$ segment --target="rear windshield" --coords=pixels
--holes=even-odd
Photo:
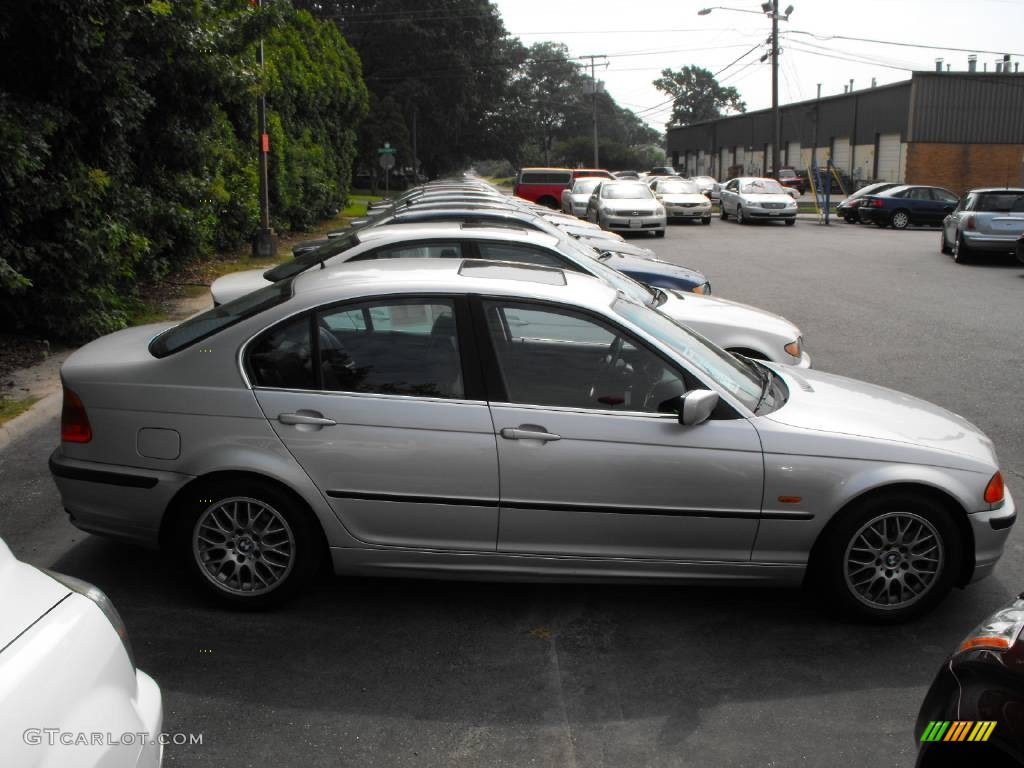
[[[568,171],[525,171],[521,173],[520,184],[563,184],[568,185],[571,179],[571,173]]]
[[[235,324],[285,302],[292,296],[292,279],[287,279],[262,288],[195,316],[168,330],[153,339],[149,346],[149,350],[155,357],[160,358],[173,354]]]
[[[325,244],[311,251],[306,252],[290,261],[279,265],[264,272],[263,277],[270,282],[277,282],[294,276],[308,269],[352,248],[360,243],[358,235],[354,232],[341,237],[332,238]]]
[[[974,210],[980,212],[1015,213],[1024,213],[1024,191],[1004,191],[979,194]]]

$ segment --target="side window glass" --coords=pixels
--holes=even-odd
[[[316,389],[311,357],[310,321],[308,315],[284,322],[272,329],[254,342],[249,352],[249,369],[255,386],[288,389]]]
[[[451,300],[433,298],[362,303],[324,312],[317,317],[320,349],[319,367],[324,390],[448,398],[464,398],[461,361],[459,356],[454,306]]]
[[[509,402],[544,406],[656,413],[665,402],[684,393],[687,387],[679,372],[647,348],[637,346],[611,327],[585,316],[566,310],[494,301],[485,303],[489,332],[497,354],[499,367]]]
[[[478,248],[481,258],[486,260],[509,261],[527,263],[546,267],[563,268],[567,266],[564,261],[553,254],[538,248],[510,243],[477,241]]]
[[[462,248],[460,242],[439,242],[419,243],[414,242],[378,249],[362,255],[353,260],[366,260],[404,258],[462,258]]]

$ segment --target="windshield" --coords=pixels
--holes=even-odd
[[[796,173],[791,169],[779,169],[779,178],[796,178]]]
[[[617,183],[615,184],[607,184],[602,187],[601,193],[601,197],[607,199],[647,199],[651,198],[652,194],[649,188],[641,183]]]
[[[604,179],[596,178],[588,178],[577,180],[575,183],[572,192],[574,194],[588,194],[592,192],[597,185],[601,183]]]
[[[657,191],[663,194],[699,194],[700,192],[696,182],[690,181],[674,181],[662,182],[658,184]]]
[[[150,352],[156,357],[161,358],[179,351],[239,322],[285,302],[292,296],[292,280],[281,280],[197,315],[162,333],[152,340],[149,346]]]
[[[276,282],[296,275],[308,269],[352,248],[360,243],[359,236],[354,232],[345,236],[331,239],[325,244],[311,251],[305,253],[288,262],[283,263],[264,272],[263,277],[270,282]]]
[[[778,182],[772,179],[751,179],[740,184],[740,192],[750,194],[788,194]]]
[[[577,258],[573,259],[583,270],[599,278],[632,300],[647,305],[657,305],[659,301],[659,294],[643,284],[608,266],[600,260],[600,251],[571,237],[562,239],[560,245],[563,253],[570,249]]]
[[[762,381],[755,372],[755,363],[746,364],[695,332],[674,321],[666,315],[648,306],[619,298],[613,303],[612,308],[619,315],[640,328],[664,344],[727,391],[753,412],[761,398],[762,390]],[[771,375],[767,369],[762,369],[766,375]]]

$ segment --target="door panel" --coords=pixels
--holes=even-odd
[[[385,545],[494,551],[497,532],[498,478],[494,431],[487,405],[479,403],[340,393],[308,393],[256,389],[257,399],[278,436],[321,491],[352,535],[369,543]],[[337,425],[321,427],[280,423],[279,416],[300,411],[335,421]]]
[[[496,431],[524,426],[541,427],[558,440],[497,439],[501,477],[501,510],[498,550],[506,552],[741,561],[748,560],[758,524],[762,496],[763,466],[759,440],[753,427],[744,419],[710,421],[692,428],[681,427],[673,416],[625,415],[494,404],[492,410]]]

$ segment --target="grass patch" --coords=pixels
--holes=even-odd
[[[496,186],[512,186],[516,179],[515,175],[508,177],[483,177],[485,181]]]
[[[27,411],[40,398],[32,396],[18,399],[9,399],[0,395],[0,425]]]
[[[149,324],[161,322],[167,319],[168,315],[166,310],[159,302],[150,300],[140,299],[133,299],[129,307],[128,314],[128,325],[132,326]]]

